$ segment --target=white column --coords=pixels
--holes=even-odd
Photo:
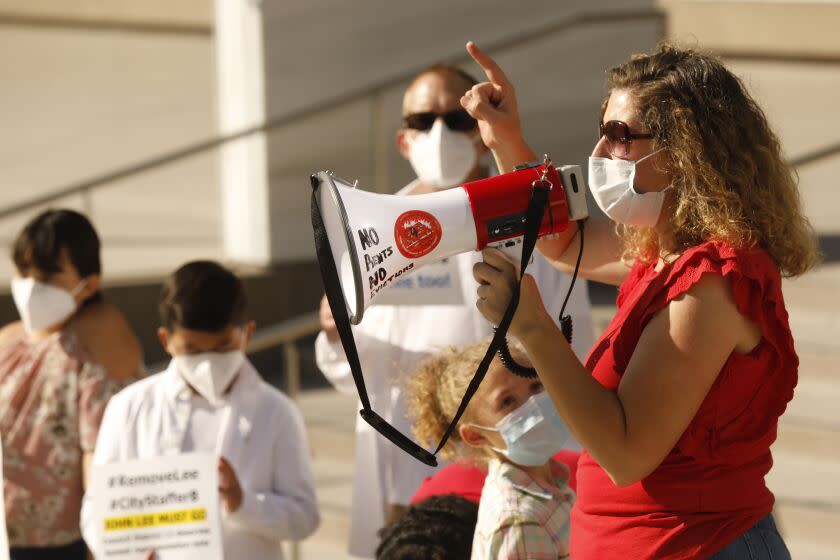
[[[260,2],[252,0],[215,0],[215,26],[219,131],[224,135],[263,123],[266,115],[264,90],[263,37],[263,25]],[[271,262],[271,249],[269,223],[269,188],[265,134],[258,133],[224,145],[220,151],[224,250],[226,259],[237,262],[261,266]]]

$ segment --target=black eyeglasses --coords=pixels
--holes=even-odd
[[[447,127],[452,131],[461,132],[468,132],[474,130],[477,125],[477,121],[464,109],[458,109],[445,113],[423,112],[408,114],[403,117],[403,123],[405,128],[422,131],[426,131],[432,128],[438,117],[442,118]]]
[[[612,120],[605,123],[602,120],[599,125],[600,137],[606,137],[608,143],[610,148],[610,153],[616,157],[623,158],[629,155],[631,144],[634,139],[648,139],[653,138],[652,134],[631,133],[629,126],[624,121]]]

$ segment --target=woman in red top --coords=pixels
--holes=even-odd
[[[781,291],[781,277],[801,275],[817,261],[813,233],[802,213],[796,181],[764,116],[741,82],[714,57],[664,44],[655,54],[636,56],[608,72],[609,94],[602,107],[600,136],[589,163],[589,188],[601,208],[616,224],[593,217],[586,222],[582,277],[621,286],[617,314],[582,366],[544,309],[533,281],[526,275],[517,314],[509,331],[522,342],[556,408],[585,449],[578,466],[578,502],[572,514],[571,555],[576,559],[790,558],[770,515],[774,499],[763,481],[772,464],[769,448],[776,436],[777,421],[793,394],[798,366]],[[472,57],[484,68],[489,81],[473,87],[462,99],[463,106],[478,119],[483,140],[492,149],[501,172],[537,158],[522,138],[514,89],[499,67],[473,44],[467,44]],[[515,286],[515,268],[497,251],[487,250],[474,272],[479,283],[477,308],[490,320],[498,324]],[[567,272],[577,256],[577,226],[573,226],[559,238],[540,241],[540,251]]]

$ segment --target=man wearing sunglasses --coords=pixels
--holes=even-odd
[[[454,100],[454,92],[473,82],[473,78],[458,68],[444,65],[436,65],[421,73],[407,89],[403,104],[402,126],[397,133],[397,146],[402,156],[409,161],[418,178],[405,194],[421,194],[487,177],[487,168],[480,164],[480,157],[488,151],[481,141],[476,120]]]
[[[481,256],[477,253],[465,253],[425,267],[414,276],[421,276],[452,285],[460,296],[459,303],[427,305],[374,305],[366,311],[364,321],[353,330],[373,409],[406,435],[412,433],[401,388],[405,379],[428,357],[448,345],[466,345],[486,339],[493,334],[492,325],[482,318],[471,301],[476,288],[471,269]],[[491,172],[489,164],[483,164],[481,156],[488,151],[481,141],[476,121],[460,106],[460,97],[477,82],[458,67],[436,64],[419,73],[410,83],[404,95],[401,127],[396,134],[397,148],[416,173],[417,178],[397,193],[401,195],[425,194],[487,177]],[[435,471],[399,449],[377,433],[365,422],[358,420],[349,550],[354,557],[373,558],[378,541],[377,530],[401,513],[422,481]],[[328,304],[321,300],[321,332],[316,342],[316,361],[326,376],[339,390],[355,395],[355,388]],[[586,285],[578,280],[570,298],[569,309],[574,322],[573,347],[582,359],[593,342],[593,328]],[[557,316],[570,279],[556,270],[541,255],[536,255],[528,271],[536,280],[548,308]]]

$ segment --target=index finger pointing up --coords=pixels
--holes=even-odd
[[[474,43],[471,41],[466,44],[467,51],[475,61],[484,71],[487,77],[490,82],[500,86],[509,86],[510,83],[506,76],[497,63]]]

